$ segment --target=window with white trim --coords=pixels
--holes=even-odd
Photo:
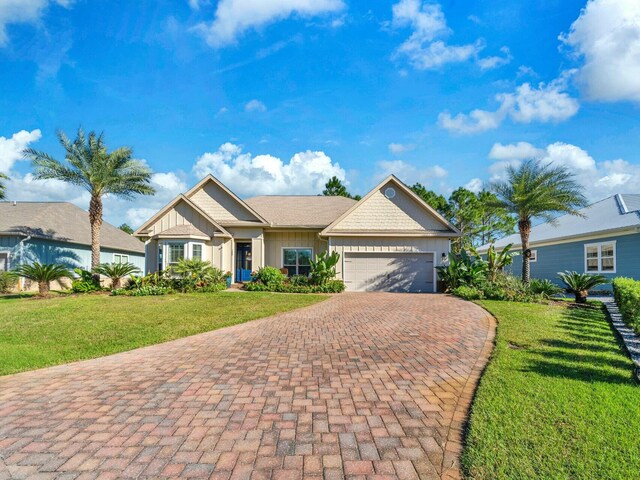
[[[178,264],[181,259],[191,259],[204,260],[204,255],[205,251],[204,247],[204,243],[196,242],[189,242],[171,241],[169,242],[165,242],[159,246],[159,257],[158,259],[160,270],[164,270],[174,265]]]
[[[129,262],[129,257],[128,255],[120,254],[113,254],[113,263],[120,264],[130,263]]]
[[[191,254],[190,258],[194,260],[203,260],[203,244],[199,243],[192,243],[191,246]]]
[[[313,252],[312,248],[283,248],[283,267],[287,269],[290,276],[297,275],[309,275],[311,269],[310,262]]]
[[[616,244],[615,240],[610,242],[606,242],[589,244],[585,244],[585,272],[590,273],[615,273],[616,269]]]
[[[177,265],[179,261],[185,258],[185,250],[186,242],[181,243],[174,242],[167,244],[167,266]]]

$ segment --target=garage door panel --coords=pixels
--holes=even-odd
[[[403,292],[434,292],[434,265],[432,253],[345,253],[345,282],[348,290],[355,291],[380,291]]]

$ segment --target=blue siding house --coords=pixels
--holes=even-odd
[[[71,268],[79,267],[85,269],[90,269],[91,259],[91,237],[88,213],[73,204],[64,202],[0,202],[0,270],[10,270],[23,263],[59,263]],[[134,237],[104,221],[101,232],[101,263],[133,263],[143,272],[145,267],[144,244]]]
[[[564,270],[600,274],[610,279],[620,276],[630,277],[640,280],[640,194],[618,194],[595,203],[581,210],[582,217],[567,215],[558,218],[556,223],[546,223],[533,227],[530,238],[531,260],[530,265],[532,278],[548,279],[559,284],[557,273]],[[498,240],[495,244],[498,250],[511,243],[514,251],[521,253],[520,237],[518,233]],[[522,256],[518,255],[509,269],[510,274],[520,275],[522,266]],[[481,253],[486,253],[488,244],[477,250]]]

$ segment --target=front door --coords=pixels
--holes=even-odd
[[[252,264],[251,260],[252,256],[251,247],[251,243],[236,243],[236,282],[247,282],[251,280],[251,268]]]

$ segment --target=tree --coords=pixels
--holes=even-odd
[[[529,240],[533,219],[540,218],[553,224],[556,220],[554,216],[561,213],[580,216],[579,209],[587,205],[587,200],[582,193],[583,189],[569,169],[563,166],[554,166],[550,164],[544,164],[536,160],[527,160],[518,167],[510,166],[507,170],[507,179],[491,183],[491,189],[496,196],[495,206],[503,208],[516,218],[521,239],[522,253],[522,281],[528,284],[530,280],[530,257]]]
[[[58,138],[65,151],[65,162],[60,162],[46,153],[29,148],[24,151],[24,155],[32,160],[35,171],[35,177],[39,179],[58,179],[83,188],[90,193],[89,214],[91,229],[91,244],[92,248],[91,267],[97,267],[100,262],[100,234],[103,221],[103,208],[102,197],[109,195],[129,199],[137,195],[150,195],[156,192],[150,184],[151,171],[145,164],[132,158],[132,149],[124,146],[110,152],[109,153],[102,134],[91,131],[87,137],[81,127],[77,133],[76,139],[72,141],[62,132],[58,132]]]
[[[122,223],[118,228],[123,231],[131,235],[134,231],[132,227],[131,227],[126,223]]]
[[[514,232],[516,220],[504,208],[496,206],[497,200],[496,195],[489,191],[483,190],[477,194],[479,202],[478,204],[479,212],[478,224],[475,232],[474,245],[483,245],[494,242],[500,238],[511,234]]]
[[[58,264],[40,264],[39,262],[35,262],[31,265],[27,264],[20,265],[15,269],[15,273],[20,276],[36,282],[38,283],[40,296],[47,296],[50,290],[50,282],[65,278],[70,278],[72,274],[65,266]]]
[[[420,183],[415,183],[411,188],[418,196],[439,213],[446,218],[449,218],[450,211],[449,210],[449,206],[446,198],[445,197],[430,190],[428,190]]]
[[[478,223],[480,219],[480,204],[476,194],[462,187],[460,187],[453,192],[449,198],[448,205],[450,213],[450,220],[460,231],[462,235],[452,242],[452,248],[454,252],[458,252],[473,245]]]
[[[361,196],[357,195],[353,196],[348,192],[347,188],[343,184],[341,180],[334,175],[325,185],[325,189],[323,190],[322,194],[326,196],[340,196],[353,199],[357,201],[361,199]]]
[[[0,173],[0,201],[1,200],[5,198],[5,186],[3,182],[1,180],[8,180],[9,177],[6,175],[2,173]]]

